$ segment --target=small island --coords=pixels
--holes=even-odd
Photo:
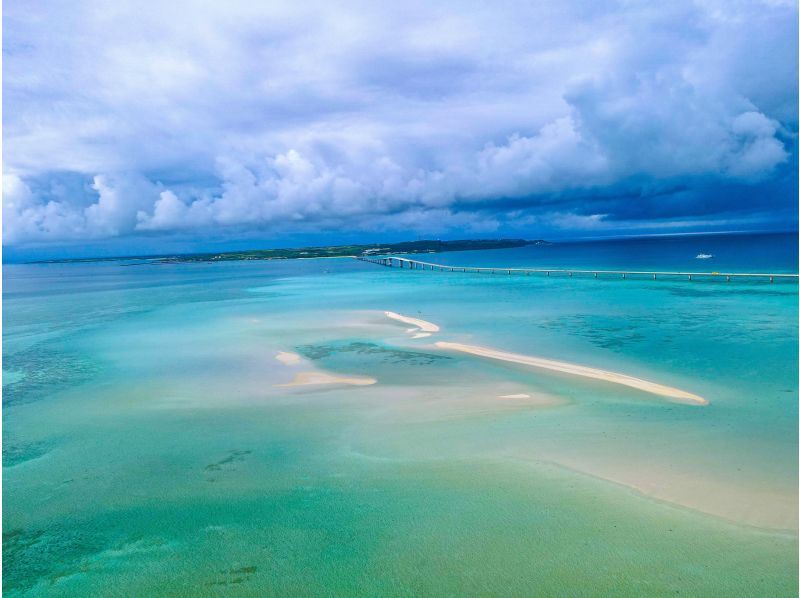
[[[89,258],[80,258],[49,260],[42,260],[32,263],[60,263],[114,261],[145,261],[149,263],[178,263],[294,259],[329,258],[446,252],[511,248],[532,245],[551,245],[549,241],[539,240],[509,239],[480,239],[478,240],[422,240],[391,243],[360,245],[345,245],[293,248],[262,249],[209,253]]]

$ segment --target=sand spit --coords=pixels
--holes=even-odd
[[[275,355],[275,359],[285,365],[291,366],[300,363],[301,359],[300,355],[290,352],[280,351]]]
[[[378,380],[368,377],[346,376],[338,376],[323,372],[315,372],[301,372],[297,374],[292,382],[288,383],[273,385],[277,387],[290,387],[314,385],[325,385],[340,384],[362,386],[375,384]]]
[[[415,332],[419,329],[419,333],[427,333],[426,336],[430,336],[430,333],[439,332],[440,330],[439,326],[427,321],[402,315],[391,311],[384,311],[385,315],[391,319],[416,327],[408,332]],[[417,336],[416,338],[421,338]]]
[[[492,359],[546,369],[583,377],[601,380],[634,388],[653,394],[666,397],[674,400],[694,404],[705,405],[709,402],[700,396],[677,389],[622,374],[569,363],[550,360],[526,355],[504,352],[485,347],[447,342],[436,342],[435,346],[444,349],[462,352]]]

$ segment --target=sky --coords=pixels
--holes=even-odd
[[[6,0],[3,7],[3,247],[11,255],[103,255],[432,238],[510,237],[560,239],[708,231],[797,230],[798,183],[797,6],[792,0],[556,1],[369,2],[80,0]]]

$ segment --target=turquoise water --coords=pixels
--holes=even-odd
[[[5,266],[4,271],[3,584],[8,595],[420,595],[473,594],[514,595],[796,595],[797,582],[797,284],[546,279],[400,271],[344,259],[276,262],[125,266],[124,262]],[[725,238],[582,244],[437,255],[435,261],[453,264],[667,268],[710,252],[726,269],[792,271],[796,262],[796,237]],[[707,406],[681,404],[625,387],[444,351],[432,344],[438,340],[475,344],[620,372],[684,389],[709,399]],[[279,386],[305,370],[376,379],[375,385]],[[382,314],[385,309],[439,324],[441,332],[419,339]],[[274,359],[278,350],[298,353],[302,363],[288,366]],[[499,399],[525,393],[530,399]]]

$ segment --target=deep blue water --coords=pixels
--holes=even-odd
[[[430,256],[430,261],[450,265],[513,267],[603,269],[613,270],[755,272],[794,273],[798,272],[798,237],[796,233],[758,234],[694,235],[622,239],[585,242],[560,242],[549,245],[485,251],[444,253]],[[697,259],[697,254],[712,254],[711,259]]]

